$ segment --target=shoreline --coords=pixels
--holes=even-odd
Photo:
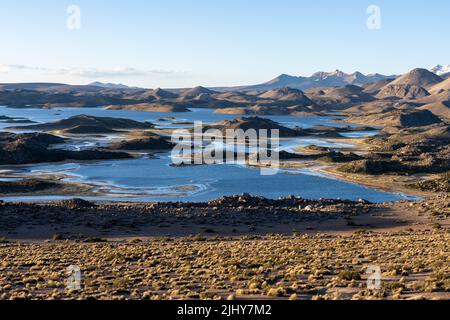
[[[45,163],[21,165],[9,166],[11,165],[0,166],[0,172],[1,178],[37,179],[51,182],[56,181],[62,185],[67,186],[69,190],[62,193],[55,193],[37,192],[26,194],[4,194],[0,195],[2,198],[37,197],[51,196],[62,197],[87,197],[91,198],[117,197],[119,202],[127,199],[137,195],[130,193],[117,194],[105,192],[97,192],[96,189],[103,188],[107,188],[110,190],[133,190],[133,187],[122,186],[105,183],[85,182],[83,178],[65,173],[61,174],[48,174],[41,176],[36,176],[29,174],[21,174],[20,170],[14,171],[13,167],[29,167],[47,165],[55,165],[93,163],[91,164],[101,163],[101,161],[91,160],[86,161],[64,161],[56,163]],[[387,175],[377,176],[362,174],[353,174],[340,172],[336,169],[339,164],[321,163],[317,161],[280,161],[280,169],[302,169],[314,173],[324,174],[324,178],[333,178],[339,181],[352,183],[364,187],[393,194],[401,193],[408,197],[409,195],[427,198],[435,195],[433,193],[405,187],[404,182],[416,181],[414,176]],[[344,149],[353,151],[360,150],[356,144],[349,148],[335,148],[341,151]],[[84,190],[82,194],[72,194],[71,189],[76,190]],[[247,168],[260,168],[260,166],[247,164]],[[159,201],[137,200],[135,202],[157,202]],[[155,196],[165,196],[170,197],[170,194],[163,194]],[[149,196],[141,194],[136,198]],[[180,201],[175,199],[169,200],[167,202]],[[74,181],[65,181],[66,179],[75,179]],[[107,160],[110,161],[127,161],[125,160]],[[398,181],[403,179],[408,181]]]
[[[337,171],[335,167],[330,166],[329,168],[323,169],[319,169],[318,171],[323,173],[337,178],[343,181],[351,182],[355,183],[378,190],[389,192],[394,194],[398,193],[415,196],[426,199],[427,198],[432,197],[436,194],[432,192],[422,191],[417,189],[409,188],[405,187],[401,182],[394,180],[408,177],[397,175],[388,175],[378,176],[368,175],[352,174],[344,173]],[[383,182],[377,180],[390,178],[391,180],[383,180]]]
[[[248,195],[224,197],[206,202],[142,202],[114,201],[90,201],[73,199],[58,201],[10,202],[0,200],[0,236],[7,239],[44,241],[52,238],[56,234],[60,234],[69,240],[78,240],[80,235],[88,237],[100,237],[110,239],[171,237],[184,237],[197,234],[207,237],[224,236],[232,237],[244,235],[289,234],[295,233],[308,234],[326,233],[334,236],[348,235],[361,230],[373,232],[389,232],[402,230],[409,228],[423,230],[432,228],[433,224],[439,222],[442,228],[448,228],[450,224],[450,196],[442,194],[425,200],[413,201],[404,200],[388,203],[376,203],[331,199],[312,200],[293,196],[275,200]]]
[[[0,195],[7,201],[34,203],[50,203],[59,201],[51,197],[78,198],[88,198],[94,201],[103,201],[95,198],[111,198],[103,202],[116,203],[126,202],[134,204],[145,203],[156,203],[160,202],[169,203],[179,201],[174,195],[183,196],[176,193],[149,194],[141,193],[133,193],[134,187],[115,185],[106,181],[86,181],[81,177],[65,172],[48,173],[43,176],[34,176],[30,174],[24,174],[19,170],[14,171],[15,168],[31,168],[35,166],[74,164],[90,163],[95,164],[105,162],[97,160],[75,161],[68,160],[55,163],[46,163],[19,165],[0,165],[1,176],[6,178],[37,179],[52,182],[56,181],[67,188],[62,192],[56,192],[52,190],[25,193],[5,194]],[[364,174],[352,174],[340,172],[336,169],[340,163],[322,162],[318,160],[289,160],[280,162],[280,169],[302,169],[311,173],[317,173],[327,179],[334,179],[378,191],[386,192],[392,195],[404,194],[406,199],[414,200],[427,199],[436,195],[431,192],[422,191],[406,187],[404,183],[414,181],[416,176],[385,175],[375,176]],[[345,138],[320,138],[324,143],[333,144],[329,149],[341,152],[351,152],[362,154],[368,153],[371,146],[365,143],[364,137],[349,137]],[[291,150],[304,155],[311,154],[318,154],[318,151],[309,150],[305,147],[299,147],[291,146]],[[139,199],[146,198],[168,197],[164,200]],[[399,200],[387,202],[393,204],[405,200],[401,195]],[[42,197],[48,196],[50,199],[33,199],[27,200],[27,198]],[[247,164],[247,168],[257,168],[259,167]],[[117,193],[113,190],[120,190],[124,193]],[[104,161],[127,161],[125,160],[111,160]],[[185,200],[184,203],[192,202],[192,200]],[[286,174],[297,174],[287,171]],[[17,198],[11,201],[7,198]],[[133,154],[135,159],[140,158]],[[306,174],[299,171],[298,174]],[[414,199],[414,197],[420,197],[420,199]],[[307,139],[312,137],[301,137]],[[10,172],[5,172],[7,168]],[[202,201],[193,201],[197,203]]]

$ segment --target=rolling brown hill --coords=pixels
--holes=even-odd
[[[197,86],[197,87],[185,90],[180,94],[180,98],[185,100],[186,99],[193,99],[201,95],[212,95],[218,92],[206,88],[201,86]]]
[[[372,102],[357,104],[347,109],[343,110],[344,113],[352,115],[360,115],[378,113],[383,113],[391,111],[400,110],[404,110],[402,109],[409,110],[416,109],[420,104],[413,103],[409,102],[397,101],[391,101],[377,100]]]
[[[310,105],[314,104],[302,91],[295,89],[290,88],[286,86],[285,88],[270,90],[263,93],[258,98],[282,101],[296,102],[298,104],[306,105]]]
[[[392,111],[386,112],[379,114],[374,113],[360,116],[352,116],[347,119],[347,122],[370,125],[376,126],[395,127],[414,127],[429,126],[427,125],[442,123],[441,119],[440,119],[431,112],[427,110],[396,110]]]
[[[367,84],[363,86],[364,90],[364,92],[369,94],[373,94],[375,95],[379,93],[381,89],[391,83],[394,79],[385,79],[375,83],[369,84]]]
[[[422,87],[417,85],[403,84],[395,84],[391,83],[381,89],[381,91],[375,96],[379,99],[394,98],[411,100],[423,98],[428,96],[431,94],[427,90]]]
[[[423,106],[418,109],[422,110],[426,110],[430,111],[435,115],[443,119],[450,119],[450,103],[448,102],[437,102],[429,104]]]
[[[344,87],[321,87],[307,90],[305,93],[307,96],[317,104],[326,108],[336,108],[343,109],[352,105],[356,103],[369,102],[374,100],[373,96],[369,94],[364,92],[362,87],[357,86],[353,85],[349,85]]]
[[[437,75],[425,69],[417,68],[402,76],[390,83],[392,85],[405,85],[418,86],[422,87],[426,89],[443,81],[443,79]]]
[[[442,92],[443,91],[450,91],[450,78],[447,79],[433,86],[429,89],[429,92],[432,94],[438,94]]]

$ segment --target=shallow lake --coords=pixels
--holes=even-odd
[[[225,195],[241,194],[245,192],[270,198],[276,198],[291,195],[301,196],[307,198],[338,198],[355,200],[362,198],[374,202],[394,201],[409,196],[399,193],[389,193],[342,181],[307,170],[280,170],[276,175],[261,175],[260,170],[237,164],[227,164],[200,166],[172,167],[170,154],[161,154],[156,158],[143,157],[138,159],[113,161],[104,161],[92,163],[72,163],[25,166],[20,168],[25,173],[38,176],[44,174],[65,174],[71,176],[69,180],[85,182],[96,185],[98,189],[108,194],[108,196],[85,199],[144,201],[201,201],[210,200]],[[237,118],[232,115],[218,115],[207,109],[195,109],[190,113],[153,113],[95,108],[46,110],[34,109],[11,109],[0,106],[0,115],[12,117],[24,117],[37,122],[49,122],[80,114],[124,118],[155,123],[162,127],[173,127],[173,122],[191,122],[197,120],[210,123]],[[344,124],[335,123],[332,117],[314,117],[270,116],[268,118],[290,127],[308,127],[319,125],[343,126]],[[341,146],[325,139],[297,138],[283,141],[281,149],[289,150],[295,147],[313,144],[324,146]],[[21,198],[6,198],[10,200],[46,200],[61,199],[66,197],[25,197]],[[90,145],[91,141],[80,141],[71,146],[75,148]],[[373,134],[373,132],[352,133],[352,136],[365,136]],[[177,119],[169,121],[157,121],[171,116]],[[11,124],[0,123],[0,129],[3,129]]]

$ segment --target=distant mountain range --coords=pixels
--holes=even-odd
[[[344,87],[348,85],[356,85],[363,86],[376,83],[381,81],[394,80],[401,76],[399,75],[383,75],[378,73],[365,75],[360,72],[356,72],[348,74],[339,70],[331,72],[317,72],[309,77],[287,75],[289,74],[283,74],[267,82],[261,84],[235,87],[217,87],[211,89],[218,91],[263,91],[283,88],[288,87],[304,91],[312,88],[323,87]],[[444,78],[450,77],[450,65],[438,65],[430,69],[430,71]]]
[[[214,88],[215,90],[224,91],[254,91],[252,90],[260,91],[277,89],[285,87],[288,87],[300,90],[306,90],[311,88],[332,86],[337,87],[343,87],[347,85],[362,85],[374,83],[386,79],[394,79],[398,77],[394,75],[389,76],[378,74],[373,74],[365,75],[359,72],[348,74],[339,70],[332,72],[319,72],[315,73],[310,77],[294,76],[283,74],[265,83],[254,85],[236,87],[220,88]]]
[[[430,69],[430,71],[442,77],[446,77],[450,76],[450,65],[436,65],[436,66]]]
[[[384,75],[376,73],[366,75],[360,72],[355,72],[349,74],[339,70],[331,72],[315,72],[311,77],[299,76],[295,76],[283,74],[267,82],[254,85],[231,87],[213,87],[209,89],[221,92],[226,91],[264,91],[284,88],[287,87],[304,91],[310,89],[320,87],[344,87],[348,85],[353,85],[364,86],[376,83],[382,81],[394,80],[400,77],[399,75]],[[89,86],[93,86],[110,89],[138,89],[135,87],[130,87],[123,84],[107,83],[97,81],[89,84]],[[442,78],[446,78],[450,76],[450,65],[437,65],[429,70]],[[170,92],[180,92],[186,89],[168,89]]]
[[[73,107],[78,108],[104,106],[112,110],[128,109],[155,112],[188,112],[190,108],[205,108],[216,109],[215,113],[250,115],[316,115],[325,111],[342,111],[348,108],[361,112],[401,108],[423,108],[444,119],[450,119],[450,77],[445,78],[427,69],[416,68],[400,76],[386,76],[378,74],[364,75],[359,72],[348,74],[341,71],[316,73],[309,77],[298,77],[287,75],[282,75],[268,82],[259,85],[225,88],[207,88],[199,86],[194,88],[164,90],[162,89],[131,88],[121,84],[95,82],[88,85],[70,85],[54,83],[30,83],[0,84],[0,105],[18,108],[30,107],[47,108]],[[444,75],[445,67],[434,68],[435,72],[442,71]]]
[[[383,85],[383,81],[387,83],[394,80],[403,78],[398,75],[383,75],[378,73],[365,75],[360,72],[356,72],[348,74],[339,70],[331,72],[315,72],[311,77],[297,76],[283,74],[267,82],[254,85],[231,87],[213,87],[208,89],[220,92],[266,91],[280,89],[288,87],[294,89],[305,91],[309,89],[324,87],[345,87],[349,85],[355,85],[364,87],[377,84]],[[17,89],[40,90],[47,90],[52,87],[60,89],[67,86],[63,84],[43,83],[18,83],[16,84],[0,84],[0,89]],[[127,90],[128,89],[142,89],[144,88],[132,87],[119,83],[107,83],[96,81],[86,85],[89,87],[95,87],[105,89]],[[450,78],[450,65],[437,65],[429,70],[434,74],[444,79]],[[166,89],[170,92],[177,93],[184,91],[188,88],[182,88],[178,89]],[[431,83],[437,82],[437,79],[430,79]],[[419,85],[412,81],[408,84]],[[432,78],[432,74],[428,74],[427,77]],[[425,69],[418,69],[423,73]],[[415,75],[418,77],[423,75]]]
[[[107,83],[105,83],[97,81],[95,82],[91,82],[93,83],[88,84],[88,86],[93,86],[105,88],[114,89],[129,89],[130,87],[123,84]]]

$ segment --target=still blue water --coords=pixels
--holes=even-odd
[[[242,165],[223,164],[219,165],[176,167],[171,166],[170,154],[163,154],[156,158],[144,158],[115,161],[105,161],[94,163],[71,163],[17,167],[25,173],[37,176],[48,173],[69,175],[71,181],[80,181],[96,185],[106,196],[85,199],[111,200],[192,201],[201,201],[210,200],[225,195],[241,194],[245,192],[270,198],[276,198],[289,195],[301,196],[307,198],[329,198],[356,199],[363,198],[373,202],[394,201],[408,196],[401,194],[389,193],[342,181],[306,170],[282,170],[276,175],[265,176],[260,174],[260,170]],[[101,108],[68,109],[54,110],[26,109],[12,109],[0,107],[0,114],[12,117],[25,117],[37,122],[49,122],[81,114],[126,118],[157,123],[159,118],[176,117],[176,121],[191,121],[200,120],[209,123],[232,119],[237,116],[215,114],[209,109],[195,109],[190,113],[154,113],[120,110],[105,110]],[[333,122],[332,117],[310,117],[272,116],[268,118],[290,127],[309,127],[320,124],[338,126],[343,125]],[[295,147],[313,144],[325,146],[340,146],[325,139],[297,139],[283,140],[282,149],[289,150]],[[25,197],[23,198],[8,198],[12,200],[60,199],[65,197]],[[169,122],[162,121],[159,125],[169,127],[174,126]],[[12,124],[0,123],[0,130]],[[79,141],[79,146],[91,143],[88,141]],[[368,132],[359,134],[362,136],[372,134]],[[351,135],[358,136],[358,132]]]
[[[295,195],[307,198],[338,198],[355,200],[362,198],[375,202],[395,201],[405,196],[383,192],[302,170],[281,170],[277,175],[262,176],[259,170],[254,168],[248,168],[242,165],[219,165],[176,167],[170,166],[171,160],[167,154],[157,159],[141,159],[110,161],[91,164],[85,163],[71,163],[51,165],[41,165],[22,168],[31,170],[31,174],[38,175],[51,172],[64,173],[72,175],[74,181],[79,181],[97,184],[99,188],[128,200],[188,201],[199,201],[210,200],[225,195],[232,195],[247,192],[251,194],[274,198],[290,195]],[[114,195],[110,195],[99,199],[115,199]],[[124,189],[110,190],[111,185]]]
[[[23,117],[41,123],[51,122],[82,114],[100,117],[126,118],[138,121],[147,121],[158,124],[161,127],[185,127],[185,125],[175,125],[165,121],[157,121],[167,118],[176,118],[174,122],[191,122],[200,120],[206,123],[212,123],[234,119],[239,116],[233,115],[215,114],[213,109],[202,109],[198,108],[190,109],[194,112],[178,113],[154,113],[142,111],[118,110],[106,110],[103,108],[75,108],[53,109],[38,109],[34,108],[20,109],[9,108],[0,106],[0,115],[11,117]],[[307,128],[317,125],[346,126],[348,124],[341,124],[333,122],[332,117],[317,117],[271,116],[263,116],[277,122],[282,123],[286,126],[293,127],[297,126]],[[10,124],[0,121],[0,129],[13,126],[24,126],[21,124]]]

